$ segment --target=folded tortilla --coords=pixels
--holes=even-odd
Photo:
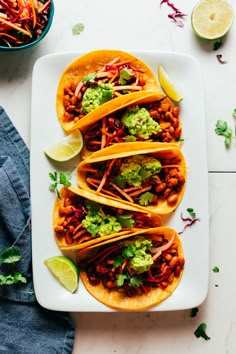
[[[122,143],[117,149],[117,144],[96,152],[92,154],[89,158],[81,162],[77,169],[78,184],[81,188],[97,195],[102,196],[115,201],[122,201],[125,205],[134,206],[141,210],[145,210],[151,213],[162,215],[171,213],[177,208],[183,197],[186,183],[187,173],[185,158],[181,150],[173,144],[169,143],[157,143],[141,142],[139,143]],[[157,159],[162,165],[167,166],[166,169],[161,167],[160,181],[158,182],[159,174],[155,177],[158,184],[162,183],[163,190],[156,192],[157,184],[153,184],[151,179],[144,182],[146,188],[140,191],[142,192],[154,194],[153,201],[145,205],[142,198],[142,203],[137,200],[137,195],[141,196],[137,189],[136,197],[131,199],[126,197],[127,183],[124,187],[120,186],[117,189],[116,179],[111,170],[107,167],[112,160],[117,160],[123,162],[132,157],[140,155]],[[164,171],[171,171],[172,176]],[[146,194],[144,198],[152,196]],[[119,174],[119,170],[114,173]],[[150,190],[148,185],[152,185]],[[117,166],[114,162],[113,166]],[[175,179],[169,180],[172,177]],[[175,186],[172,185],[177,182]]]
[[[142,228],[147,228],[159,226],[163,223],[159,215],[153,215],[142,212],[136,208],[126,205],[121,202],[113,201],[101,196],[97,196],[87,191],[72,187],[67,188],[63,187],[60,192],[60,198],[56,199],[53,210],[53,228],[56,241],[61,250],[78,250],[109,240],[113,237],[118,237],[131,234]],[[97,233],[96,224],[102,222],[105,229],[101,234]],[[93,215],[88,224],[83,224],[85,218],[89,213],[90,209]],[[106,225],[109,221],[110,216],[113,220],[110,227],[108,225],[108,232]],[[117,219],[117,216],[123,219]],[[118,225],[119,231],[116,230]],[[96,219],[98,215],[99,220]],[[104,216],[103,220],[100,218]],[[121,223],[121,229],[119,223]]]
[[[182,128],[182,122],[179,114],[180,108],[173,103],[167,96],[159,92],[143,92],[133,93],[132,102],[126,94],[118,100],[112,100],[109,104],[109,110],[99,114],[93,112],[80,121],[80,130],[83,134],[84,142],[83,148],[80,155],[82,159],[88,158],[93,152],[106,148],[116,143],[120,144],[128,141],[139,142],[147,141],[152,142],[162,142],[175,143],[177,146],[181,146]],[[125,125],[125,118],[127,122]]]
[[[149,309],[154,306],[159,304],[165,300],[174,293],[180,282],[183,274],[185,261],[183,247],[180,238],[174,229],[169,227],[161,227],[138,232],[125,238],[125,240],[119,241],[113,238],[108,244],[83,251],[79,253],[79,257],[83,254],[83,258],[78,259],[80,272],[80,277],[87,291],[97,300],[107,306],[117,310],[126,311],[140,311]],[[115,254],[116,257],[122,254],[122,246],[128,242],[140,239],[140,237],[156,242],[160,242],[160,238],[166,241],[160,246],[165,245],[162,250],[154,249],[158,254],[153,266],[149,269],[153,277],[155,273],[156,283],[151,286],[145,281],[146,277],[150,279],[150,274],[144,274],[142,283],[143,285],[139,291],[135,291],[132,296],[127,296],[127,292],[119,290],[117,287],[106,288],[103,284],[106,279],[105,275],[100,281],[91,280],[94,273],[97,278],[99,274],[96,275],[96,265],[100,266],[109,267],[103,263],[99,254],[105,254],[107,249],[111,249],[115,245],[119,246]],[[108,259],[112,259],[111,252]],[[132,288],[129,290],[132,295]]]
[[[110,100],[100,105],[93,112],[81,112],[81,99],[80,94],[84,94],[85,87],[84,82],[93,76],[97,72],[105,71],[107,64],[114,65],[118,65],[118,63],[112,64],[112,63],[117,57],[122,69],[130,66],[137,72],[139,85],[139,90],[146,91],[160,91],[160,89],[154,74],[148,66],[141,60],[132,54],[118,50],[95,50],[81,56],[68,65],[61,77],[57,88],[56,103],[56,109],[59,120],[65,132],[71,132],[76,129],[80,128],[81,121],[86,117],[94,116],[94,114],[102,115],[105,113],[109,113],[113,108],[113,106],[109,104]],[[111,100],[120,100],[123,95],[128,96],[127,99],[132,101],[132,94],[138,90],[125,89],[112,96]],[[120,86],[126,86],[121,83]],[[76,97],[72,99],[73,95]]]

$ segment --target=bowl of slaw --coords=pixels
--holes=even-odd
[[[14,51],[29,48],[40,42],[47,34],[52,24],[54,13],[54,4],[53,0],[0,0],[0,51]]]

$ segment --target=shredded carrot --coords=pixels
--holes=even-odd
[[[33,28],[35,28],[37,20],[36,15],[35,9],[34,0],[30,0],[30,4],[32,9],[33,25]]]
[[[74,240],[78,238],[86,233],[87,233],[87,229],[84,229],[80,231],[74,235],[73,234],[73,238]]]
[[[73,234],[77,234],[75,233],[82,227],[82,223],[79,223],[75,229],[74,228]]]
[[[110,161],[109,160],[107,168],[100,183],[96,192],[96,193],[100,193],[100,192],[102,188],[106,182],[107,178],[108,177],[113,166],[116,161],[116,159],[114,159]]]
[[[0,22],[5,24],[17,30],[18,31],[23,33],[31,38],[32,38],[32,34],[30,32],[26,31],[20,27],[10,22],[5,20],[6,19],[0,18]]]
[[[123,190],[113,183],[110,183],[113,188],[115,189],[129,201],[133,203],[134,202],[132,198],[131,196],[130,198],[130,195],[123,191]]]
[[[152,187],[153,186],[150,186],[143,188],[140,190],[130,193],[129,195],[132,197],[136,196],[151,189]]]
[[[105,146],[106,142],[106,136],[104,132],[105,132],[106,128],[106,118],[103,118],[102,121],[102,135],[101,144],[101,148],[103,148]]]
[[[138,91],[143,89],[142,86],[127,85],[124,85],[120,86],[114,86],[114,90],[136,90]]]
[[[112,60],[99,70],[97,71],[100,72],[105,71],[107,65],[113,65],[121,58],[119,56],[117,57]]]

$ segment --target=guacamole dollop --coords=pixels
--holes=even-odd
[[[94,86],[88,87],[83,96],[82,101],[82,110],[87,114],[91,112],[103,104],[111,100],[113,95],[114,87],[113,89],[114,85],[112,84],[104,84],[100,83],[96,86]]]
[[[93,237],[109,235],[120,231],[122,228],[121,224],[117,221],[116,217],[109,215],[105,215],[103,212],[99,211],[97,212],[89,211],[86,216],[82,222],[82,224]]]
[[[161,164],[159,160],[158,160],[154,157],[142,155],[137,155],[131,157],[124,162],[121,166],[120,170],[122,179],[126,181],[129,184],[134,186],[138,186],[142,184],[142,182],[149,178],[153,175],[159,173],[161,169]]]
[[[121,119],[122,123],[128,128],[130,134],[140,138],[147,139],[148,139],[151,135],[159,133],[161,129],[160,125],[151,117],[147,109],[143,107],[141,108],[137,105],[130,107],[124,114]]]
[[[154,262],[150,253],[148,253],[152,246],[152,242],[148,240],[141,238],[140,239],[133,241],[135,242],[129,241],[125,243],[125,248],[122,253],[129,256],[129,266],[134,270],[136,274],[140,274],[144,272],[149,271],[148,270]]]

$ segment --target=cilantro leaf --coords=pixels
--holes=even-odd
[[[205,339],[205,340],[209,340],[211,338],[206,334],[206,330],[207,326],[205,323],[201,323],[195,331],[194,333],[197,338],[201,337]]]
[[[224,136],[225,138],[225,145],[230,145],[231,142],[233,137],[233,133],[231,128],[228,125],[226,121],[218,120],[216,124],[215,133],[218,135]]]
[[[139,203],[140,205],[145,206],[149,204],[153,201],[154,197],[154,194],[150,192],[146,192],[142,194],[141,194],[139,198]]]
[[[223,42],[222,41],[218,41],[214,43],[213,46],[213,50],[216,51],[217,50],[222,46]]]
[[[131,246],[133,245],[129,245],[122,250],[122,254],[124,257],[129,258],[134,257],[135,253],[135,247]]]
[[[20,272],[15,272],[12,276],[11,274],[7,275],[4,275],[0,274],[0,285],[11,285],[19,283],[26,283],[27,281],[25,277]]]
[[[236,108],[234,108],[233,113],[234,114],[232,114],[235,119],[236,117]]]
[[[10,248],[7,248],[0,253],[0,264],[5,263],[9,263],[7,264],[14,263],[18,262],[21,258],[21,256],[20,249],[16,248],[8,247]]]
[[[112,182],[122,189],[126,188],[125,187],[125,181],[122,177],[122,176],[119,175],[115,177]]]
[[[138,275],[135,275],[131,277],[129,283],[130,286],[135,287],[137,286],[138,287],[142,284],[142,280],[141,279]]]
[[[117,214],[116,216],[117,220],[120,224],[122,227],[129,228],[129,229],[133,227],[135,223],[135,219],[134,221],[132,214]]]
[[[72,34],[75,35],[79,35],[82,31],[83,33],[84,28],[85,28],[84,24],[80,23],[75,24],[72,28]]]
[[[70,187],[71,185],[71,173],[69,172],[60,172],[59,175],[56,171],[54,172],[50,172],[49,175],[50,179],[54,182],[49,186],[49,190],[52,191],[56,191],[57,196],[61,199],[60,193],[58,189],[59,184],[60,185],[64,185],[66,187]]]
[[[88,82],[95,82],[96,75],[98,74],[95,73],[89,73],[89,74],[83,77],[82,80],[83,84],[87,83]]]
[[[128,274],[119,274],[116,281],[117,286],[119,286],[119,287],[123,286],[125,280],[129,279],[129,278]]]
[[[197,314],[199,310],[198,307],[194,307],[196,308],[192,308],[190,313],[190,317],[195,317]]]
[[[193,208],[187,208],[187,211],[193,219],[196,217],[196,214]]]
[[[116,257],[115,256],[114,263],[114,267],[116,268],[122,265],[124,261],[124,258],[120,255]]]
[[[216,266],[212,269],[214,273],[218,273],[219,271],[219,267]]]

